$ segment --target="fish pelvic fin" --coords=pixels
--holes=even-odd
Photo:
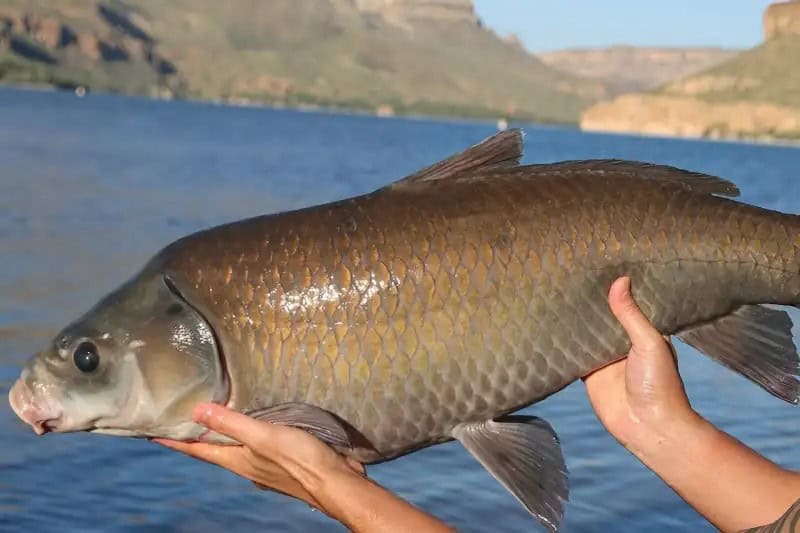
[[[525,416],[508,416],[497,419],[482,422],[458,424],[451,434],[535,517],[551,531],[557,531],[564,514],[564,504],[568,499],[568,486],[567,471],[558,438],[549,423],[537,417]]]
[[[750,379],[773,395],[789,403],[797,404],[800,399],[799,363],[797,350],[792,337],[792,320],[787,312],[758,305],[744,305],[737,308],[731,313],[711,321],[685,329],[675,334],[683,341],[720,363]]]
[[[523,133],[521,129],[511,129],[492,136],[458,154],[452,156],[390,184],[386,189],[400,189],[417,184],[448,179],[469,172],[474,172],[518,166],[523,154]]]
[[[290,426],[305,430],[332,447],[340,449],[349,449],[353,447],[349,432],[343,423],[333,414],[313,405],[297,402],[291,402],[277,405],[272,407],[245,412],[249,416],[256,419],[276,424]]]

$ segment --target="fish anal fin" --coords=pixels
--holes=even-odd
[[[523,154],[523,134],[521,129],[511,129],[494,135],[460,153],[454,155],[395,182],[387,187],[391,189],[397,189],[421,183],[445,180],[465,173],[485,171],[486,170],[517,166]]]
[[[797,349],[793,340],[791,319],[787,312],[758,305],[742,305],[732,312],[713,321],[686,329],[676,334],[681,340],[722,364],[743,375],[777,397],[789,403],[797,404],[800,394],[800,387]]]
[[[567,471],[557,436],[549,424],[542,419],[528,416],[508,416],[484,422],[459,424],[451,434],[503,485],[514,495],[531,514],[552,531],[556,531],[563,517],[564,503],[568,498]]]

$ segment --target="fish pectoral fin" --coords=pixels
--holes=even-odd
[[[351,449],[352,445],[349,433],[343,422],[330,412],[312,405],[298,402],[278,404],[272,407],[245,412],[248,416],[271,423],[295,427],[307,431],[329,445],[338,448]]]
[[[389,185],[387,189],[396,189],[415,184],[448,179],[462,174],[466,172],[474,172],[506,167],[517,166],[523,154],[523,132],[519,129],[511,129],[492,136],[466,150],[399,180]]]
[[[800,384],[798,380],[798,355],[792,334],[792,321],[787,312],[758,305],[742,305],[732,312],[713,321],[686,329],[676,334],[681,340],[717,361],[748,378],[775,396],[790,403],[797,404],[800,393]]]
[[[545,420],[529,416],[508,416],[484,422],[459,424],[451,434],[508,490],[515,496],[532,515],[553,531],[557,530],[563,516],[564,504],[568,497],[567,471],[557,436],[551,426]]]

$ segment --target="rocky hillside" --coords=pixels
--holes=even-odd
[[[321,105],[399,113],[452,114],[467,116],[500,116],[558,122],[576,122],[583,107],[610,94],[603,83],[584,79],[551,68],[513,42],[505,41],[481,25],[469,0],[69,0],[0,0],[0,82],[65,86],[83,85],[91,89],[135,94],[291,105]]]
[[[654,89],[668,82],[683,78],[718,64],[734,56],[738,51],[716,48],[670,48],[615,46],[614,47],[591,49],[571,49],[537,54],[545,64],[571,74],[600,80],[609,85],[615,92],[630,92]]]
[[[668,135],[766,139],[773,138],[800,138],[800,0],[770,5],[764,16],[765,42],[760,45],[714,67],[665,85],[654,92],[621,96],[614,100],[593,105],[582,114],[581,125],[583,129]]]
[[[175,66],[160,50],[154,38],[144,29],[145,25],[135,14],[125,14],[108,5],[98,3],[91,18],[83,16],[85,7],[64,10],[66,15],[46,2],[24,5],[20,2],[0,1],[0,80],[14,83],[49,84],[68,87],[80,85],[130,93],[168,96],[182,92],[183,85]]]
[[[362,12],[375,15],[397,24],[413,27],[415,21],[435,20],[445,22],[461,22],[474,25],[477,21],[472,0],[354,0],[355,8]]]
[[[800,35],[800,2],[793,1],[773,4],[769,6],[764,15],[764,29],[765,39],[768,40],[779,37]]]

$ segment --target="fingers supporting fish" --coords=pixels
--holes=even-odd
[[[155,442],[166,447],[185,454],[189,456],[228,470],[259,484],[254,480],[258,479],[259,471],[254,466],[252,453],[248,448],[241,446],[218,445],[199,442],[183,442],[166,439],[151,439]],[[264,485],[265,489],[270,488]]]
[[[235,440],[251,448],[264,452],[266,448],[271,447],[270,438],[273,429],[270,424],[262,422],[243,414],[213,403],[201,403],[196,406],[193,412],[194,421],[210,429]]]
[[[152,439],[153,442],[195,458],[217,465],[224,466],[230,465],[242,452],[241,447],[215,445],[199,442],[184,442],[167,439],[158,439]]]
[[[627,333],[633,346],[644,353],[652,352],[660,348],[664,339],[651,323],[641,310],[633,297],[631,289],[631,279],[627,277],[621,277],[614,282],[609,291],[609,305],[612,312]]]

